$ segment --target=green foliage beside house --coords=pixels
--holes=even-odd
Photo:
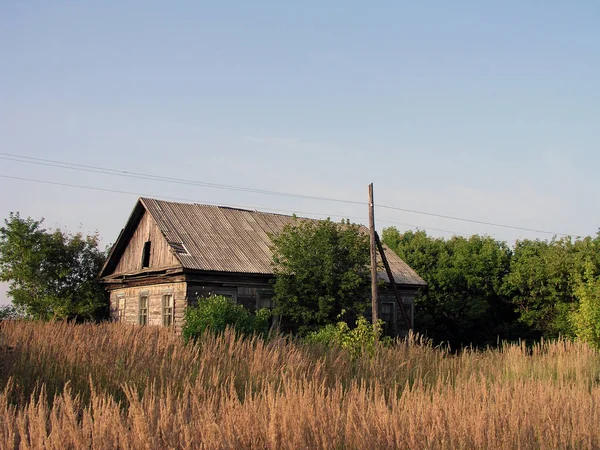
[[[302,334],[336,322],[336,319],[343,310],[355,316],[364,312],[369,296],[369,274],[368,267],[370,259],[368,236],[361,232],[359,226],[347,222],[335,223],[329,220],[319,221],[307,221],[300,220],[284,227],[282,231],[272,237],[273,264],[275,277],[274,287],[276,307],[274,312],[292,325],[293,330]]]
[[[38,221],[31,218],[24,219],[17,213],[12,213],[0,229],[0,281],[9,282],[8,294],[14,305],[22,310],[28,317],[45,320],[58,319],[97,320],[106,316],[108,308],[104,290],[96,279],[107,254],[99,249],[99,235],[84,236],[80,233],[70,234],[60,229],[50,230],[42,228],[42,220]]]

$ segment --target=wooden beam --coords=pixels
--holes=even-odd
[[[412,329],[411,322],[405,309],[404,304],[402,300],[396,285],[394,277],[386,257],[383,246],[377,233],[375,231],[375,237],[377,246],[383,263],[391,285],[397,303],[400,309],[405,322],[409,331]]]
[[[371,270],[372,309],[372,321],[373,325],[377,324],[379,317],[379,307],[377,287],[377,270],[376,247],[376,239],[374,215],[373,184],[372,182],[369,186],[369,220],[370,242]]]

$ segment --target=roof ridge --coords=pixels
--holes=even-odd
[[[139,200],[143,202],[148,200],[160,203],[176,204],[181,205],[206,207],[236,211],[238,211],[276,216],[280,216],[290,218],[296,218],[301,220],[318,221],[325,219],[318,219],[307,217],[299,216],[294,213],[290,214],[286,214],[275,212],[262,211],[257,209],[250,209],[225,205],[221,205],[206,203],[176,201],[170,200],[163,200],[159,198],[147,197],[140,197]]]

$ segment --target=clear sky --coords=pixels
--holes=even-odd
[[[32,1],[2,0],[0,4],[0,152],[207,182],[360,201],[366,200],[368,182],[374,182],[376,203],[423,211],[579,235],[595,234],[600,224],[600,177],[600,3],[595,1],[401,2],[306,1],[302,2],[100,1]],[[91,173],[0,159],[0,175],[270,210],[278,209],[316,217],[367,217],[367,206],[281,197]],[[0,177],[0,218],[12,211],[46,220],[46,226],[86,232],[98,230],[105,244],[113,243],[135,203],[136,195],[80,189]],[[473,224],[377,208],[378,229],[395,222],[401,230],[417,227],[493,235],[499,239],[548,238],[552,235]],[[452,235],[429,229],[431,235]],[[0,287],[0,303],[7,301]]]

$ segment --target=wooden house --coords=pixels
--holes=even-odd
[[[101,279],[110,295],[110,312],[113,320],[131,324],[158,325],[181,327],[185,308],[196,302],[198,298],[217,294],[226,296],[250,309],[272,307],[272,287],[273,271],[271,263],[270,234],[280,232],[285,225],[293,222],[295,217],[226,207],[171,202],[140,197],[112,249],[100,275]],[[427,285],[409,266],[386,247],[385,252],[408,315],[413,321],[413,300],[419,289]],[[396,307],[395,297],[384,289],[380,297],[382,318],[401,334],[403,321]],[[384,270],[377,274],[382,281],[390,282]]]

